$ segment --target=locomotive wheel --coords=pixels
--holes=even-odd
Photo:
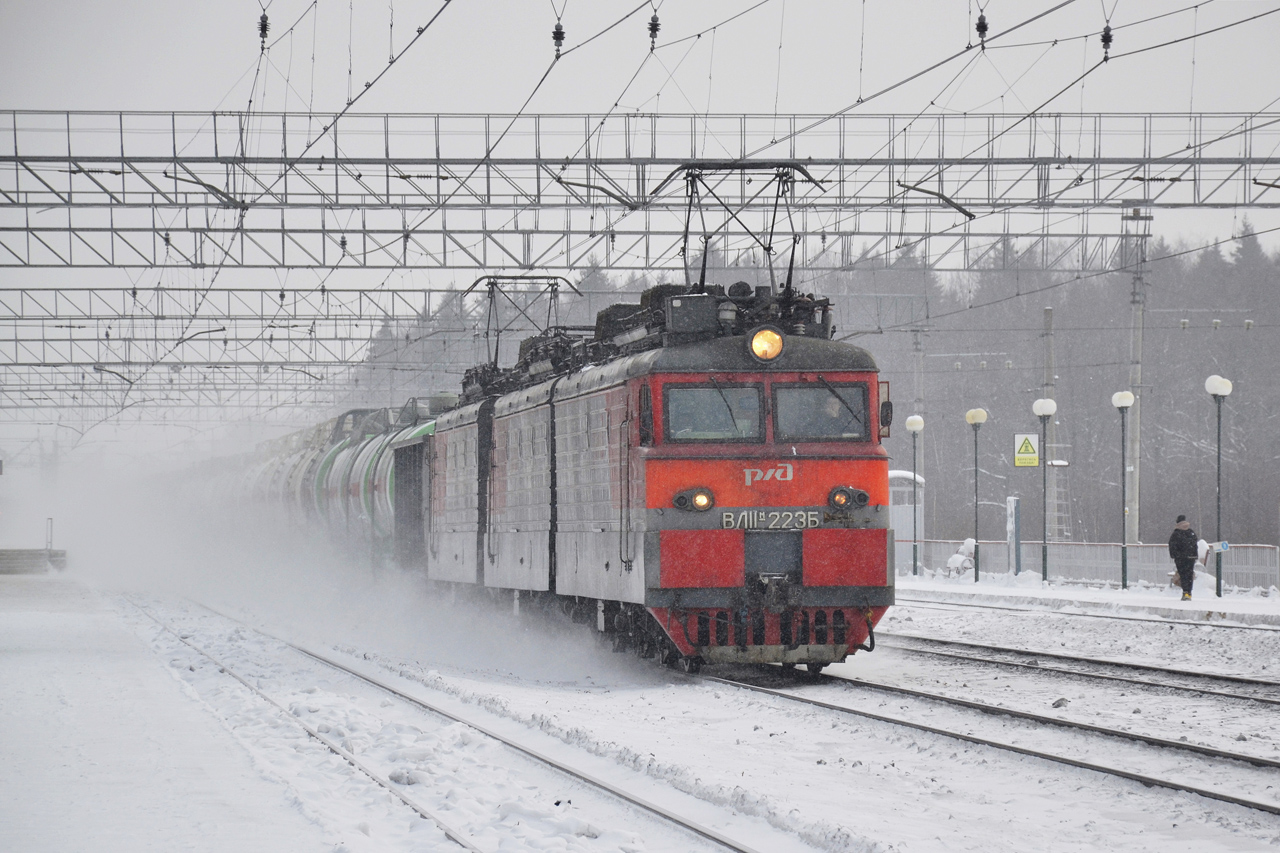
[[[700,671],[702,664],[702,658],[695,656],[691,657],[685,656],[681,656],[678,663],[680,670],[688,674],[696,674]]]
[[[820,675],[825,666],[823,663],[807,663],[806,667],[810,676],[814,678]]]
[[[664,639],[660,648],[659,657],[660,663],[669,667],[675,668],[681,662],[682,656],[676,647],[668,640]]]
[[[789,675],[794,673],[797,665],[793,662],[784,662],[780,665],[783,672]]]

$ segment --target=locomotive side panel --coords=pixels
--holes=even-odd
[[[643,493],[642,471],[635,454],[634,425],[628,415],[628,385],[618,384],[555,402],[557,463],[557,593],[636,603],[643,603],[643,504],[635,498]]]
[[[451,413],[437,421],[434,450],[435,468],[432,483],[433,539],[437,546],[428,567],[428,577],[437,580],[471,583],[483,583],[480,557],[485,515],[487,511],[491,401]]]
[[[496,403],[493,427],[493,471],[484,579],[486,586],[543,591],[550,589],[551,479],[549,456],[550,406],[536,404],[536,398],[546,396],[523,392]]]

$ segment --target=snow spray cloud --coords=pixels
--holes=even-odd
[[[193,466],[179,474],[144,471],[81,471],[62,481],[60,514],[66,518],[73,574],[104,590],[188,597],[298,641],[351,647],[452,670],[555,681],[574,681],[608,671],[625,680],[645,668],[636,661],[611,655],[597,646],[589,626],[570,625],[555,614],[527,612],[513,616],[510,594],[468,590],[452,595],[446,585],[430,585],[419,572],[373,566],[367,547],[338,542],[318,527],[303,527],[276,508],[256,503],[236,490],[235,467],[243,464],[242,457]]]

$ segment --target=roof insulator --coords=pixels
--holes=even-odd
[[[1112,27],[1108,24],[1105,25],[1101,35],[1101,41],[1104,48],[1104,61],[1109,60],[1109,51],[1113,41]]]
[[[555,55],[557,59],[560,57],[563,44],[565,39],[566,33],[561,24],[557,22],[554,28],[552,35],[556,50]]]
[[[269,23],[267,14],[264,11],[259,20],[258,25],[258,31],[261,42],[261,49],[265,52],[265,41],[269,32]]]
[[[980,13],[975,29],[980,38],[983,48],[985,48],[985,39],[989,29],[985,14]]]
[[[651,52],[656,48],[656,39],[660,29],[659,18],[655,11],[648,24],[648,30],[651,41]]]

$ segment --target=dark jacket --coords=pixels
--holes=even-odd
[[[1198,555],[1197,545],[1198,537],[1192,529],[1179,529],[1175,528],[1169,540],[1168,547],[1170,557],[1175,559],[1184,558],[1196,559]]]

